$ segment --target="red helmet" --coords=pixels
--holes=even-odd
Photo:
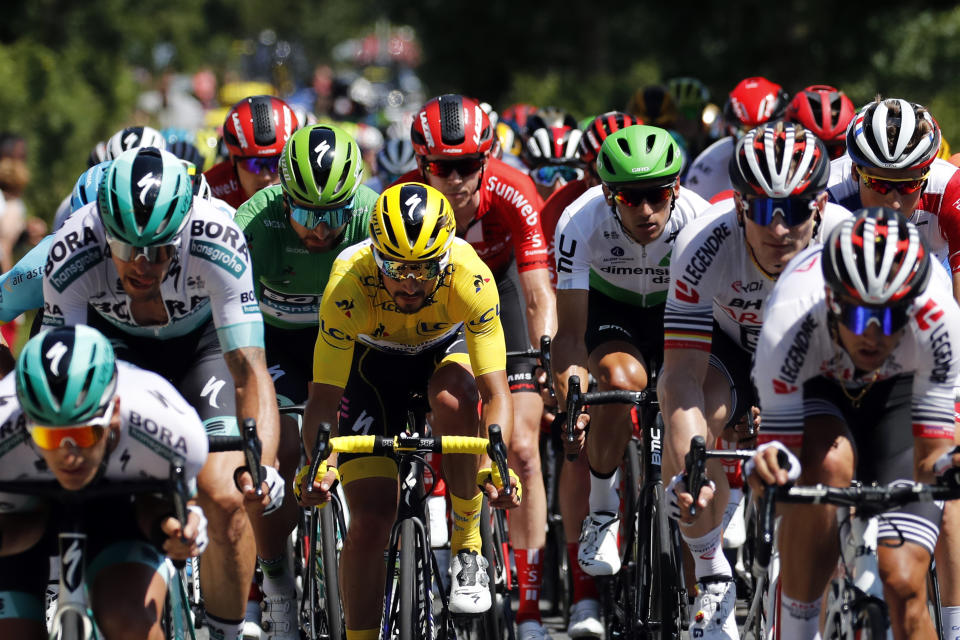
[[[731,135],[735,135],[770,121],[782,118],[788,104],[788,96],[781,86],[762,77],[749,77],[738,83],[730,93],[724,109],[724,116]]]
[[[223,139],[230,155],[243,157],[256,156],[275,156],[281,153],[286,142],[299,125],[293,110],[281,99],[266,95],[259,95],[245,98],[233,106],[226,116],[223,129]]]
[[[839,146],[841,155],[845,144],[845,134],[847,126],[856,113],[853,103],[843,92],[834,87],[826,85],[812,85],[799,92],[789,104],[785,117],[789,120],[801,124],[827,144],[828,148]]]
[[[505,120],[509,120],[515,123],[521,131],[525,130],[528,118],[538,111],[537,107],[533,105],[525,103],[518,103],[512,105],[505,109],[501,115],[501,119]]]
[[[465,155],[485,153],[491,149],[493,140],[493,129],[487,115],[476,100],[458,94],[445,94],[427,102],[415,116],[411,125],[411,138],[416,154],[420,156],[433,155]]]
[[[579,143],[579,149],[580,159],[587,164],[592,164],[596,159],[603,141],[611,134],[625,127],[644,123],[626,112],[610,111],[598,116],[587,126]]]

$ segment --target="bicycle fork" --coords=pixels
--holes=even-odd
[[[87,605],[85,577],[85,569],[86,533],[59,533],[59,546],[60,574],[58,607],[51,621],[50,629],[51,637],[63,640],[82,640],[94,637],[94,628],[91,615]]]

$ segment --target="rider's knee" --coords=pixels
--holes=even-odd
[[[516,429],[511,439],[509,452],[510,460],[510,466],[522,479],[532,477],[533,475],[542,473],[539,454],[539,441],[535,438],[519,438]]]
[[[435,415],[441,416],[445,415],[450,416],[458,415],[471,416],[476,416],[479,395],[474,378],[461,368],[449,365],[438,372],[439,377],[443,371],[442,379],[431,382],[431,408]]]
[[[854,466],[854,453],[849,441],[843,438],[829,444],[825,443],[816,445],[808,449],[805,437],[802,459],[802,470],[801,483],[806,484],[813,484],[820,483],[832,486],[847,486],[853,480]]]
[[[395,514],[386,510],[352,509],[350,515],[350,523],[348,533],[348,541],[357,548],[370,550],[386,548],[391,528],[395,519]]]
[[[879,569],[885,598],[890,605],[906,612],[907,617],[925,612],[927,567],[929,563],[929,556],[917,546],[906,544],[896,550],[881,554]]]
[[[243,505],[242,494],[234,488],[233,491],[216,492],[202,496],[200,502],[208,522],[208,530],[210,539],[234,545],[240,541],[249,527],[249,520]]]
[[[156,622],[156,616],[141,607],[111,607],[109,613],[97,617],[97,624],[104,637],[113,640],[161,640],[163,636],[162,630]]]
[[[624,390],[633,391],[645,389],[648,381],[648,376],[643,366],[633,359],[621,358],[614,360],[605,358],[600,361],[596,374],[599,388],[605,390]]]

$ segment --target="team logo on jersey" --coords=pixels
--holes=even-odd
[[[479,274],[474,274],[474,279],[473,284],[475,288],[475,292],[479,292],[481,289],[484,283],[489,282],[490,278],[486,278]]]
[[[376,329],[372,332],[371,336],[376,339],[377,339],[391,335],[385,330],[385,326],[381,323],[379,323]]]
[[[326,323],[325,319],[321,317],[320,335],[328,345],[339,350],[345,350],[351,345],[347,344],[352,340],[350,336],[341,330]]]
[[[67,287],[90,269],[101,262],[105,256],[102,250],[98,245],[79,252],[74,255],[49,276],[50,283],[59,293],[63,293]],[[52,268],[53,262],[48,258],[47,267],[48,273]]]
[[[698,303],[700,298],[699,294],[693,287],[688,285],[683,280],[679,279],[674,281],[676,285],[675,294],[676,298],[681,301],[693,304]]]
[[[772,382],[773,389],[776,394],[788,394],[796,392],[798,390],[797,386],[788,384],[778,379],[774,379]]]
[[[625,255],[625,251],[622,247],[618,246],[615,246],[611,248],[611,253],[612,255],[617,257],[621,257]]]
[[[467,328],[473,333],[481,333],[485,328],[488,323],[496,319],[500,314],[500,306],[498,303],[495,307],[491,307],[469,322]]]
[[[924,306],[916,312],[915,316],[918,326],[921,330],[926,331],[931,328],[931,324],[936,322],[945,314],[932,299],[928,299]]]
[[[351,311],[354,307],[354,301],[351,299],[344,299],[335,302],[335,305],[342,311],[343,311],[346,317],[351,317]]]
[[[210,262],[232,275],[235,279],[240,279],[247,267],[246,263],[233,252],[226,248],[215,243],[195,239],[190,242],[190,254]]]

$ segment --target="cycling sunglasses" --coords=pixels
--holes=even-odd
[[[273,175],[279,174],[280,154],[275,156],[255,157],[239,157],[235,158],[236,162],[242,166],[247,172],[258,175],[265,171]]]
[[[453,171],[457,172],[459,176],[464,177],[474,174],[482,168],[485,161],[485,157],[474,157],[472,158],[464,158],[457,160],[438,160],[430,161],[424,160],[423,165],[426,171],[435,176],[442,178],[449,177]]]
[[[286,199],[289,207],[291,218],[297,223],[309,229],[313,229],[322,223],[333,229],[337,229],[352,220],[354,202],[353,198],[346,204],[337,207],[325,208],[311,207],[294,202],[288,195]]]
[[[392,279],[399,280],[410,278],[420,281],[426,281],[431,280],[439,276],[441,271],[441,259],[414,262],[391,260],[383,258],[379,251],[374,250],[375,261],[383,274]]]
[[[771,224],[777,214],[781,215],[786,226],[793,227],[802,224],[810,219],[816,207],[815,199],[791,198],[756,198],[743,201],[743,210],[753,222],[764,227]]]
[[[904,178],[900,179],[892,178],[882,178],[865,173],[860,167],[856,166],[855,168],[863,184],[880,195],[885,195],[894,190],[898,191],[900,195],[909,195],[917,192],[924,188],[930,174],[929,171],[919,178]]]
[[[645,201],[654,207],[662,204],[668,200],[673,194],[674,184],[670,183],[671,184],[652,187],[641,188],[637,187],[630,187],[610,190],[615,201],[629,207],[640,207]]]
[[[106,239],[112,255],[123,262],[132,262],[142,255],[149,262],[155,264],[162,263],[173,258],[176,254],[180,245],[179,237],[171,243],[141,247],[134,246],[107,234]]]
[[[832,298],[830,302],[831,310],[840,323],[856,335],[863,335],[872,322],[876,324],[886,336],[892,335],[906,326],[910,318],[910,305],[902,305],[882,307],[869,307]]]
[[[530,175],[534,181],[542,186],[553,187],[559,180],[564,184],[583,178],[584,174],[583,169],[566,165],[544,165],[533,170]]]
[[[92,419],[87,424],[62,426],[47,426],[28,422],[27,428],[35,444],[41,449],[53,451],[67,445],[72,445],[78,448],[86,448],[94,446],[101,440],[111,421],[116,403],[111,399],[101,411],[101,415]]]

